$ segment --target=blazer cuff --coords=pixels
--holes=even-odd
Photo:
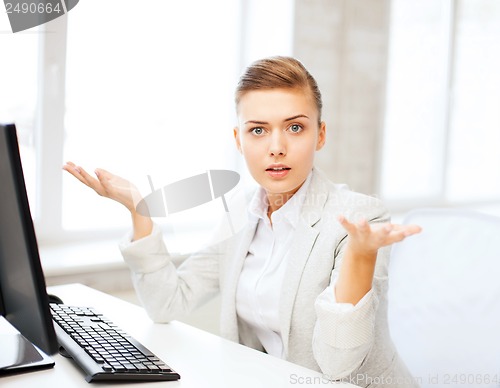
[[[163,236],[160,228],[154,223],[151,234],[136,241],[132,241],[132,233],[130,232],[123,237],[119,244],[119,248],[126,263],[133,272],[139,274],[155,272],[166,265],[170,261],[167,249],[163,241]]]
[[[368,343],[373,340],[375,322],[376,308],[378,301],[372,287],[355,306],[349,303],[337,303],[334,291],[334,285],[330,284],[316,299],[315,306],[317,317],[317,322],[320,338],[327,344],[333,347],[341,349],[348,349],[358,347]]]

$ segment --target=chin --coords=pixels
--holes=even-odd
[[[300,183],[295,184],[288,182],[280,181],[282,182],[265,182],[267,183],[262,185],[267,192],[275,194],[283,194],[297,191],[299,186],[300,186]]]
[[[307,177],[307,175],[302,179],[297,179],[297,177],[291,174],[283,178],[279,179],[274,179],[269,176],[265,171],[264,174],[251,174],[256,182],[269,193],[278,194],[282,194],[297,191],[298,189]]]

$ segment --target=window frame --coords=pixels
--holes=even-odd
[[[413,197],[398,199],[382,196],[384,203],[395,213],[404,213],[414,208],[421,207],[464,207],[482,209],[500,209],[500,202],[494,198],[481,200],[450,200],[447,195],[449,175],[447,170],[450,162],[449,158],[450,150],[450,141],[452,134],[452,118],[454,105],[454,77],[457,58],[456,54],[458,37],[458,26],[460,14],[460,7],[459,0],[446,0],[449,15],[448,36],[448,48],[447,52],[446,69],[445,108],[445,113],[444,122],[442,127],[443,145],[442,151],[439,156],[439,173],[441,177],[436,195],[432,195]],[[380,143],[381,155],[377,177],[378,185],[377,192],[382,192],[383,184],[383,157],[384,153],[383,136],[388,136],[384,129]]]

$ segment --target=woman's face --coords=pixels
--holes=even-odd
[[[238,105],[238,127],[233,130],[237,146],[244,157],[252,177],[267,191],[268,195],[279,194],[293,194],[298,190],[309,174],[313,166],[315,152],[323,147],[325,140],[325,123],[318,124],[318,112],[311,93],[305,92],[301,89],[268,89],[250,91],[243,94]]]

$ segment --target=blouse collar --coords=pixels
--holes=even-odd
[[[273,212],[271,216],[273,224],[286,219],[295,228],[298,222],[302,206],[304,202],[306,194],[310,184],[312,173],[312,169],[303,184],[299,189],[284,205],[274,212]],[[257,221],[260,219],[267,223],[269,222],[267,215],[269,204],[265,190],[261,187],[259,187],[253,196],[248,209],[250,216],[255,218]]]

